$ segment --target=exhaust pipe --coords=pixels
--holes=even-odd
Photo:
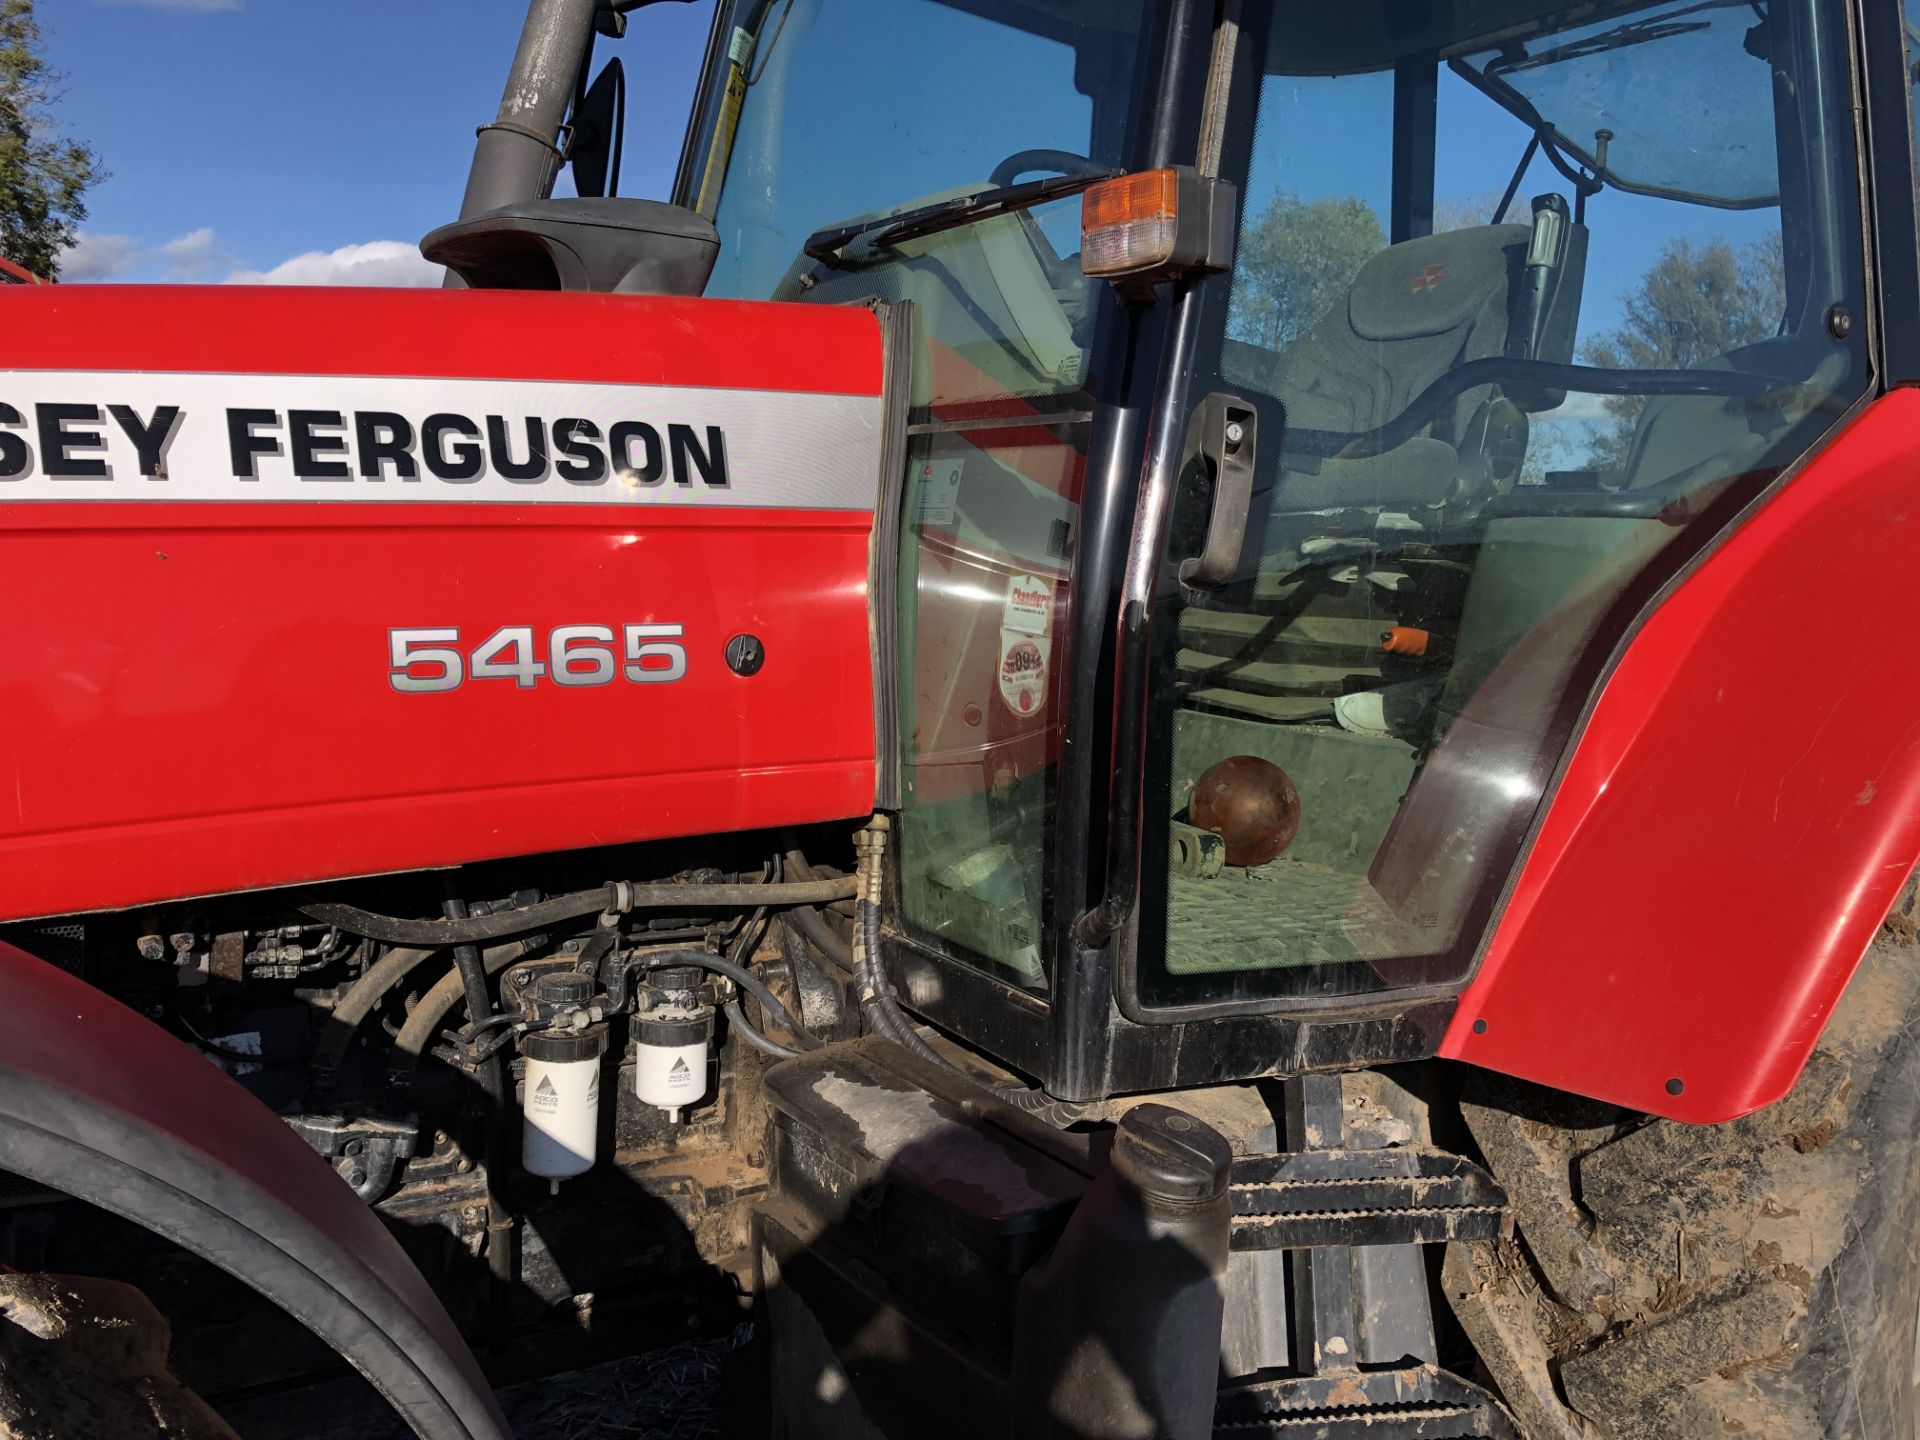
[[[593,36],[598,0],[532,0],[495,121],[480,128],[459,219],[466,220],[513,202],[549,198],[561,160],[557,144]]]

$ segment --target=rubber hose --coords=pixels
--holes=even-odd
[[[515,1268],[515,1241],[513,1215],[505,1197],[513,1133],[507,1088],[509,1081],[504,1054],[498,1048],[476,1067],[475,1078],[487,1106],[484,1157],[488,1218],[486,1257],[489,1274],[489,1321],[497,1339],[506,1330]],[[486,969],[479,949],[469,942],[454,948],[455,971],[466,1003],[470,1027],[476,1029],[494,1017]],[[450,921],[459,922],[469,918],[466,901],[452,896],[444,903],[443,912]]]
[[[643,957],[645,966],[650,969],[677,966],[696,966],[724,976],[758,1000],[768,1015],[778,1016],[793,1037],[806,1049],[816,1049],[821,1045],[766,985],[743,966],[704,951],[678,950],[650,952]]]
[[[777,1059],[798,1059],[803,1052],[781,1045],[758,1030],[747,1019],[738,998],[727,1002],[724,1011],[730,1024],[741,1037],[756,1049]]]
[[[838,877],[827,871],[811,866],[802,852],[796,848],[787,850],[783,858],[787,872],[802,881],[824,880]],[[850,918],[855,905],[852,900],[830,902],[829,908]]]
[[[461,978],[463,995],[467,1008],[469,1025],[477,1027],[493,1016],[494,1012],[487,984],[488,973],[485,969],[478,948],[470,943],[462,943],[454,947],[455,970]],[[468,918],[467,906],[461,899],[449,899],[443,908],[448,919],[458,921]]]
[[[880,908],[862,901],[859,919],[864,928],[863,945],[868,972],[865,978],[873,1000],[862,1010],[883,1034],[923,1058],[955,1071],[961,1068],[925,1041],[894,997],[880,962]],[[1041,1089],[1012,1085],[998,1085],[990,1087],[1000,1099],[1061,1129],[1084,1117],[1090,1107],[1056,1100]]]
[[[879,907],[869,902],[861,902],[856,920],[863,930],[864,960],[869,969],[869,988],[874,997],[874,1003],[889,1024],[889,1036],[923,1059],[952,1068],[950,1062],[920,1036],[895,999],[881,963],[881,924]]]
[[[851,948],[834,933],[819,911],[811,908],[796,908],[785,916],[796,931],[831,961],[849,974],[855,973],[857,968]]]
[[[436,953],[434,949],[403,947],[391,949],[367,969],[333,1008],[315,1056],[316,1069],[337,1070],[342,1063],[360,1025],[388,993],[416,968]]]
[[[435,947],[498,940],[562,921],[613,910],[675,908],[706,909],[752,908],[759,905],[814,906],[851,897],[857,889],[854,877],[810,881],[703,885],[681,884],[613,884],[460,921],[411,919],[382,915],[337,902],[309,902],[294,907],[316,921],[390,944]]]
[[[395,1038],[395,1052],[410,1057],[405,1065],[416,1063],[449,1014],[463,1000],[464,980],[457,967],[440,979],[421,999],[406,1019]],[[485,974],[491,976],[522,958],[534,948],[533,942],[517,941],[487,948],[481,955]]]

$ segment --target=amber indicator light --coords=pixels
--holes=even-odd
[[[1162,169],[1119,176],[1090,187],[1083,196],[1081,257],[1082,269],[1089,276],[1125,275],[1167,263],[1173,254],[1178,228],[1178,177],[1173,169]]]

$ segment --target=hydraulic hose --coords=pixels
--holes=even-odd
[[[507,1087],[509,1082],[504,1055],[497,1049],[476,1067],[475,1078],[487,1104],[485,1165],[488,1218],[487,1251],[490,1317],[499,1332],[506,1328],[515,1268],[514,1216],[505,1196],[513,1132]],[[488,987],[488,973],[477,945],[462,943],[454,948],[455,970],[467,1007],[469,1025],[476,1030],[495,1018]],[[442,910],[449,921],[460,922],[470,918],[465,900],[450,896]]]
[[[462,919],[425,920],[387,916],[337,902],[308,901],[295,907],[302,913],[322,923],[390,944],[436,948],[465,943],[487,943],[584,916],[642,909],[749,909],[762,905],[815,906],[851,897],[857,888],[854,876],[797,882],[720,884],[644,884],[619,882],[481,916]]]
[[[863,1012],[874,1029],[921,1058],[951,1070],[961,1068],[925,1041],[900,1007],[883,969],[881,917],[883,858],[886,844],[887,821],[877,815],[873,823],[857,836],[860,888],[856,902],[855,941],[856,974]],[[1089,1107],[1059,1101],[1037,1088],[1014,1085],[989,1086],[996,1097],[1061,1129],[1085,1116]]]
[[[882,861],[886,844],[887,820],[878,816],[854,838],[858,854],[856,906],[853,949],[854,969],[862,1012],[876,1030],[925,1060],[944,1066],[950,1063],[920,1036],[895,1000],[881,963]]]
[[[951,1063],[923,1038],[901,1008],[881,967],[880,906],[863,900],[860,907],[862,912],[856,922],[861,927],[863,959],[867,974],[865,990],[871,998],[864,1003],[871,1006],[870,1018],[877,1018],[884,1033],[910,1051],[924,1059],[949,1067]]]
[[[478,1027],[491,1018],[494,1012],[487,984],[488,975],[477,947],[471,943],[461,943],[454,947],[455,969],[460,978],[470,1025]],[[463,900],[449,899],[443,906],[448,919],[458,921],[468,918],[467,906]]]
[[[798,848],[789,848],[783,857],[786,873],[801,881],[808,881],[838,878],[830,873],[814,868]],[[854,908],[854,900],[849,899],[829,903],[828,907],[837,913],[850,917]]]
[[[428,948],[401,947],[391,949],[367,969],[333,1008],[315,1056],[315,1068],[323,1073],[337,1071],[342,1064],[360,1025],[390,991],[436,952]]]
[[[746,1017],[740,1002],[737,998],[726,1003],[724,1011],[732,1028],[753,1047],[776,1059],[796,1059],[804,1052],[781,1045],[754,1027]]]
[[[417,1003],[395,1037],[395,1065],[402,1070],[412,1069],[447,1017],[461,1001],[465,992],[465,979],[457,967],[440,979]],[[522,958],[536,948],[536,941],[517,941],[487,948],[481,955],[484,972],[490,977]]]
[[[688,949],[651,951],[637,958],[637,963],[649,969],[667,966],[696,966],[726,977],[759,1002],[768,1015],[776,1016],[794,1038],[806,1049],[818,1049],[821,1042],[809,1032],[763,981],[739,964],[708,952]]]
[[[851,949],[831,928],[819,911],[809,908],[795,908],[785,917],[792,928],[836,965],[850,974],[857,974],[856,960]]]

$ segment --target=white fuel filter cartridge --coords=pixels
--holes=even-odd
[[[656,1013],[638,1018],[635,1023],[635,1092],[640,1100],[665,1111],[671,1121],[678,1123],[684,1110],[704,1098],[708,1088],[708,1054],[713,1028],[711,1008],[702,1012]]]
[[[606,1026],[597,1024],[581,1031],[531,1033],[521,1038],[524,1059],[522,1164],[528,1172],[555,1181],[583,1174],[593,1166],[596,1157],[601,1060],[607,1045]]]

